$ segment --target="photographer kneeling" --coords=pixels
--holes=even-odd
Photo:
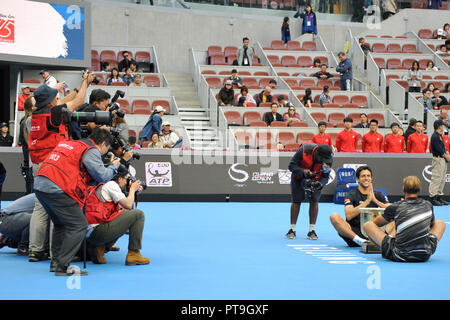
[[[144,212],[137,209],[133,209],[133,204],[135,200],[135,193],[143,189],[139,180],[134,181],[130,180],[130,176],[126,167],[121,165],[117,173],[111,181],[99,184],[91,189],[86,204],[86,218],[93,230],[90,234],[87,240],[88,244],[88,252],[91,259],[95,264],[105,264],[106,260],[104,257],[105,248],[111,247],[116,241],[129,230],[129,239],[128,252],[125,262],[126,265],[140,265],[149,264],[149,258],[142,257],[139,250],[142,248],[142,239],[145,217]],[[123,193],[129,188],[128,197]]]

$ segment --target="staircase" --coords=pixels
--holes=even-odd
[[[206,149],[219,147],[221,144],[218,137],[217,128],[211,127],[210,124],[210,119],[208,110],[201,107],[199,98],[190,74],[184,73],[165,73],[164,76],[165,76],[172,94],[174,96],[178,106],[178,111],[181,121],[187,132],[190,142],[191,147],[197,149]]]

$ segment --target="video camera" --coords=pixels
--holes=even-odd
[[[305,200],[308,201],[312,199],[312,194],[316,191],[320,190],[325,186],[316,179],[316,178],[322,174],[325,174],[330,173],[331,169],[330,165],[326,163],[322,163],[322,169],[320,172],[316,173],[311,173],[309,177],[304,180]]]
[[[94,75],[94,79],[90,82],[97,85],[98,85],[98,83],[102,80],[99,77],[95,76]],[[92,72],[85,70],[83,70],[82,73],[82,78],[83,78],[85,73],[88,72],[88,74],[91,74]]]
[[[124,118],[125,116],[125,112],[119,108],[121,107],[116,102],[120,96],[120,98],[123,98],[125,96],[125,92],[120,90],[117,90],[111,101],[108,106],[109,107],[109,111],[113,116],[113,112],[117,117]]]

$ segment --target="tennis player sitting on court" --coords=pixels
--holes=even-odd
[[[291,195],[292,201],[290,213],[290,217],[291,227],[286,235],[288,239],[295,239],[296,235],[296,225],[301,204],[301,202],[306,201],[310,203],[309,211],[310,223],[309,231],[306,239],[317,240],[318,238],[314,230],[318,212],[318,203],[321,195],[321,191],[328,181],[333,159],[333,153],[330,145],[320,144],[302,144],[299,148],[289,163],[289,169],[292,173],[291,178]]]
[[[346,219],[345,222],[341,215],[337,213],[333,213],[330,217],[331,222],[338,233],[350,247],[354,247],[361,246],[363,242],[366,242],[367,240],[362,233],[360,223],[360,213],[359,209],[364,208],[378,208],[376,207],[386,208],[389,204],[388,198],[382,193],[373,190],[372,179],[372,170],[367,166],[361,166],[356,171],[356,175],[358,186],[359,187],[349,192],[345,201],[345,215]],[[393,230],[393,226],[389,229]]]
[[[382,256],[387,259],[400,262],[426,262],[435,251],[438,242],[441,238],[445,230],[445,223],[441,220],[434,221],[433,205],[430,202],[417,197],[420,190],[420,180],[415,176],[408,176],[403,181],[403,191],[405,194],[405,199],[395,203],[386,208],[383,214],[373,221],[367,222],[363,226],[370,239],[380,247],[382,252]],[[396,236],[394,237],[387,235],[379,228],[390,222],[395,220],[396,230]]]

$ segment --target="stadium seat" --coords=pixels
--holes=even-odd
[[[272,123],[271,121],[270,127],[287,127],[287,123],[283,121],[273,121]]]
[[[387,52],[387,51],[386,47],[384,43],[374,43],[372,46],[372,51],[375,53],[383,53]]]
[[[238,145],[246,145],[253,146],[254,142],[253,134],[250,132],[235,132],[235,137],[237,141]]]
[[[213,65],[227,65],[227,63],[223,54],[215,54],[211,56],[210,57],[210,64]]]
[[[330,113],[328,117],[328,122],[330,122],[337,126],[339,123],[343,123],[344,117],[345,119],[345,115],[344,113],[336,112],[334,113]]]
[[[297,60],[297,64],[301,66],[299,67],[308,67],[312,66],[313,62],[311,57],[309,56],[299,56]]]
[[[260,121],[261,119],[261,115],[259,112],[255,111],[246,111],[248,112],[244,112],[243,117],[243,125],[249,125],[251,122],[256,121]]]
[[[373,119],[379,120],[378,121],[379,127],[385,127],[385,124],[384,115],[380,113],[369,113],[368,115],[369,121]]]
[[[158,105],[163,107],[166,111],[165,114],[170,114],[170,102],[166,100],[156,99],[158,100],[153,100],[152,105],[152,112]]]
[[[313,79],[302,79],[304,80],[300,80],[300,87],[306,88],[310,88],[316,86],[315,80]]]
[[[217,74],[222,75],[229,75],[227,76],[231,75],[231,70],[225,70],[221,71]]]
[[[121,108],[126,114],[130,114],[131,113],[131,109],[129,101],[125,99],[118,99],[117,102],[120,106],[120,110]]]
[[[391,43],[387,45],[387,51],[390,53],[400,53],[402,52],[402,48],[401,48],[400,44],[395,43]]]
[[[428,29],[420,29],[418,33],[419,38],[424,39],[431,39],[433,38],[433,34],[432,30]]]
[[[343,104],[342,107],[343,108],[359,108],[359,105],[354,103],[345,103],[347,104]]]
[[[399,79],[399,75],[393,74],[389,75],[387,75],[386,78],[386,85],[389,86],[390,79]]]
[[[155,75],[148,75],[144,76],[144,83],[149,87],[160,87],[160,81],[159,76]]]
[[[308,127],[308,123],[304,122],[292,122],[290,126],[291,127]]]
[[[413,53],[417,52],[417,48],[415,44],[404,44],[402,48],[402,52],[407,53]]]
[[[285,41],[279,40],[273,40],[271,43],[271,49],[276,50],[286,50],[286,48],[284,42]]]
[[[298,80],[296,79],[284,79],[285,82],[290,86],[292,90],[299,90],[297,89],[301,87],[298,84]]]
[[[270,107],[272,103],[273,102],[264,102],[260,103],[259,107]]]
[[[450,110],[450,105],[443,105],[439,108],[441,109]]]
[[[314,138],[314,133],[310,132],[301,132],[297,134],[297,143],[301,144],[306,143],[311,143],[312,141],[313,136]]]
[[[324,103],[323,106],[325,108],[340,108],[340,104],[334,103]]]
[[[295,50],[299,51],[302,50],[301,46],[299,41],[291,40],[292,41],[288,41],[287,45],[287,49],[290,50]]]
[[[231,55],[232,55],[236,56],[237,54],[238,48],[234,46],[226,46],[224,49],[224,53],[225,57],[227,57]]]
[[[148,148],[149,145],[151,141],[144,141],[142,144],[142,148]]]
[[[434,86],[440,90],[442,91],[444,88],[444,84],[442,82],[438,81],[433,81]]]
[[[95,58],[96,59],[100,59],[98,51],[96,50],[91,49],[91,59]]]
[[[432,78],[432,76],[430,75],[423,75],[422,78],[424,80],[431,80]]]
[[[109,85],[111,86],[122,86],[126,87],[126,84],[123,82],[114,82]]]
[[[249,126],[252,127],[267,127],[267,125],[265,121],[259,120],[254,121],[250,122]]]
[[[210,56],[217,54],[222,54],[222,48],[221,46],[211,45],[213,46],[209,46],[207,52],[208,57],[212,57]]]
[[[262,131],[259,132],[256,132],[255,137],[255,146],[258,147],[267,145],[269,143],[274,143],[272,133],[269,131],[260,132]]]
[[[414,61],[416,61],[415,59],[407,58],[405,59],[403,59],[402,64],[404,67],[411,68]]]
[[[293,56],[283,56],[281,59],[281,63],[283,66],[290,67],[296,65],[296,58]]]
[[[249,89],[256,89],[261,87],[258,85],[258,81],[254,78],[243,77],[242,80],[243,85],[244,85]]]
[[[258,56],[254,55],[252,61],[252,66],[261,66],[260,60]]]
[[[278,56],[272,55],[268,55],[267,57],[270,63],[273,64],[280,64],[280,58]]]
[[[349,113],[348,116],[349,117],[353,120],[353,124],[354,126],[359,124],[361,122],[360,117],[360,113]]]
[[[24,78],[23,83],[36,84],[41,84],[41,81],[39,79],[27,78],[29,79],[25,79]]]
[[[139,100],[134,100],[132,104],[133,114],[140,114],[149,115],[151,114],[150,105],[149,101],[148,100],[138,99]]]
[[[321,107],[319,103],[311,103],[311,107],[314,108],[321,108]]]
[[[226,60],[228,65],[232,65],[234,61],[235,60],[237,59],[237,55],[233,54],[229,54],[231,55],[226,56]]]
[[[350,98],[348,96],[344,95],[337,95],[333,97],[333,103],[336,103],[341,105],[347,103],[351,102],[350,101]]]
[[[91,61],[91,71],[99,71],[101,70],[100,65],[100,60],[97,58],[92,58]]]
[[[113,60],[117,61],[116,54],[113,50],[103,50],[100,55],[100,60],[102,61]]]
[[[317,84],[318,86],[323,88],[323,86],[328,85],[330,87],[334,86],[333,85],[333,81],[329,79],[319,79]]]
[[[447,75],[438,75],[433,78],[436,80],[447,80],[449,79]]]
[[[427,65],[427,63],[431,60],[427,59],[420,59],[419,62],[420,69],[425,69]]]
[[[217,74],[216,71],[212,70],[205,70],[200,73],[202,74],[211,74],[216,75]]]
[[[225,116],[229,125],[241,125],[242,123],[241,116],[239,112],[237,111],[226,111],[225,113],[224,111],[224,116]]]
[[[381,35],[380,39],[381,38],[394,38],[390,35]]]
[[[307,51],[317,51],[317,47],[315,42],[311,41],[304,41],[302,44],[302,49],[306,50]]]
[[[356,104],[359,106],[368,106],[368,101],[366,96],[360,95],[353,95],[351,99],[351,103]]]
[[[256,73],[255,71],[253,75],[256,76],[269,76],[269,73],[265,71],[257,71]]]
[[[129,136],[137,137],[136,132],[135,130],[130,129],[128,130]]]
[[[300,144],[296,143],[290,143],[285,145],[284,144],[284,149],[291,150],[294,152],[297,151],[300,146]]]
[[[319,112],[311,112],[310,114],[311,116],[317,123],[323,121],[327,121],[327,117],[325,113]]]
[[[241,76],[251,76],[251,72],[249,71],[240,71],[239,74]]]
[[[405,88],[405,89],[407,92],[409,88],[409,84],[408,81],[404,80],[401,80],[395,79],[398,84]]]
[[[401,67],[402,67],[402,63],[400,59],[396,58],[391,58],[387,60],[387,69],[397,69]]]
[[[222,87],[222,83],[220,79],[221,78],[215,77],[209,77],[205,79],[208,84],[210,88],[216,89],[220,89]]]
[[[259,87],[262,88],[266,88],[264,87],[268,86],[270,80],[273,80],[269,78],[261,78],[259,82]]]
[[[287,72],[278,72],[277,75],[281,77],[282,76],[289,76],[291,75]]]
[[[135,55],[135,61],[139,63],[140,62],[144,62],[151,63],[150,53],[145,51],[137,51]]]
[[[376,57],[378,58],[374,58],[374,61],[379,68],[385,68],[385,60],[384,58]]]
[[[324,56],[317,56],[313,58],[315,59],[313,60],[319,59],[321,64],[326,64],[328,67],[328,58]]]

